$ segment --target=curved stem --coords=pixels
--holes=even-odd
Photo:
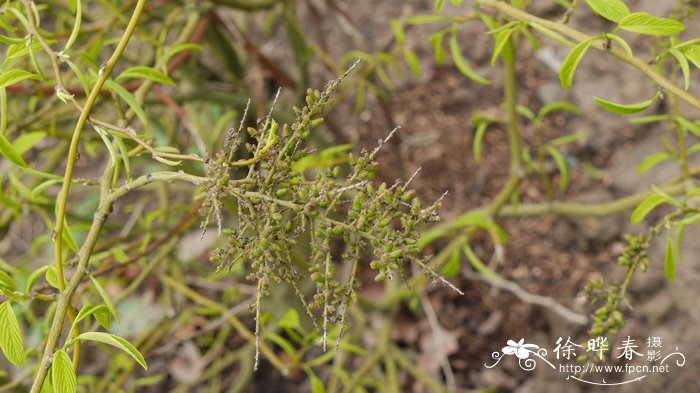
[[[75,272],[68,284],[58,297],[57,306],[50,330],[42,359],[30,393],[39,393],[44,381],[47,376],[53,354],[60,338],[65,317],[70,307],[71,300],[87,271],[87,267],[93,250],[98,239],[101,230],[114,202],[134,189],[156,181],[173,181],[177,180],[184,181],[197,185],[202,181],[201,177],[191,175],[179,172],[161,172],[140,177],[125,185],[114,190],[103,198],[94,216],[93,221],[79,254]]]
[[[113,54],[107,62],[96,82],[88,98],[75,127],[69,149],[62,187],[57,200],[54,232],[54,259],[60,295],[51,329],[48,336],[43,358],[30,392],[35,393],[39,392],[48,373],[52,355],[56,347],[61,334],[64,319],[66,315],[72,313],[70,302],[73,293],[82,279],[82,275],[79,268],[71,280],[71,285],[65,287],[65,280],[62,256],[63,228],[67,207],[68,196],[78,151],[79,139],[90,111],[114,66],[121,56],[136,26],[145,5],[145,0],[139,0],[129,23]],[[107,213],[98,211],[94,219],[100,218],[99,225],[94,222],[88,237],[93,236],[92,245],[86,240],[87,250],[83,250],[81,257],[84,261],[83,271],[86,265]],[[80,351],[76,346],[76,357]]]

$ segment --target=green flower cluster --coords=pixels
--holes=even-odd
[[[340,324],[342,334],[349,303],[356,299],[359,284],[356,278],[358,265],[363,255],[372,255],[371,268],[377,270],[375,280],[390,279],[402,275],[405,264],[412,261],[425,268],[425,262],[418,257],[419,228],[425,223],[438,221],[439,200],[426,208],[408,187],[410,181],[376,185],[373,181],[377,170],[377,157],[382,147],[394,134],[394,130],[371,151],[364,150],[358,155],[349,154],[348,160],[312,171],[302,169],[296,164],[315,153],[304,144],[312,129],[323,122],[321,114],[329,103],[331,94],[343,78],[329,82],[324,91],[308,90],[305,107],[294,109],[296,117],[292,124],[280,127],[271,117],[259,122],[257,128],[247,128],[246,138],[253,143],[243,143],[242,126],[231,132],[227,141],[228,154],[221,153],[209,162],[208,180],[201,186],[203,229],[214,216],[225,239],[224,245],[212,252],[211,261],[221,269],[230,269],[236,264],[244,264],[250,270],[247,279],[257,283],[256,332],[260,329],[260,297],[267,295],[271,283],[286,284],[293,286],[313,320],[320,319],[323,333],[322,343],[325,347],[329,324]],[[298,288],[300,283],[308,277],[315,286],[315,293],[308,301]],[[308,252],[307,263],[294,262],[293,252],[301,244]],[[223,206],[233,206],[233,225],[223,225]],[[348,266],[341,278],[335,271],[344,263]],[[253,158],[233,160],[242,153]],[[240,146],[245,146],[246,152],[238,152]],[[434,277],[439,277],[435,272],[426,272]]]

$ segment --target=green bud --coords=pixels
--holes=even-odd
[[[279,189],[276,191],[276,195],[278,198],[282,198],[289,194],[289,189],[287,188],[281,188],[283,189]]]

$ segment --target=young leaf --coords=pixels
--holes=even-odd
[[[675,119],[678,123],[679,124],[685,129],[700,137],[700,125],[694,122],[692,122],[680,116],[676,116]]]
[[[116,77],[115,81],[120,81],[130,79],[146,79],[158,83],[174,86],[175,84],[174,80],[169,77],[165,74],[151,67],[143,66],[136,66],[123,71],[120,75]]]
[[[93,275],[89,275],[90,279],[108,308],[112,315],[118,320],[118,315],[116,310],[111,299],[106,291]]]
[[[586,0],[590,8],[597,14],[613,22],[618,23],[630,14],[630,10],[622,0]]]
[[[19,323],[16,317],[9,301],[5,301],[0,306],[0,348],[7,359],[14,365],[19,366],[24,363],[23,338]]]
[[[47,135],[47,133],[42,131],[31,132],[25,133],[16,138],[13,144],[16,153],[20,155],[24,154],[32,148],[39,142],[44,139]]]
[[[686,58],[692,62],[695,66],[695,67],[700,68],[700,46],[696,45],[694,45],[688,49],[683,52]]]
[[[404,48],[402,52],[408,66],[414,78],[419,79],[421,78],[421,69],[419,59],[417,55],[416,55],[414,51],[408,48]]]
[[[619,44],[625,51],[628,55],[633,56],[633,52],[631,48],[627,42],[625,40],[618,36],[613,34],[605,34],[605,37]]]
[[[444,0],[436,0],[435,6],[435,10],[436,12],[440,12],[442,9],[444,5]]]
[[[528,25],[534,29],[537,30],[551,38],[567,46],[574,46],[574,43],[573,43],[563,36],[556,32],[535,22],[530,22]]]
[[[10,295],[17,291],[18,287],[16,283],[9,274],[4,271],[0,270],[0,292]]]
[[[307,369],[306,370],[308,376],[309,376],[311,383],[311,393],[326,393],[326,390],[322,380],[309,368]]]
[[[666,276],[669,282],[675,281],[676,277],[676,268],[674,248],[672,243],[670,234],[667,234],[666,239],[665,264],[665,270]]]
[[[103,305],[94,306],[87,304],[83,306],[73,322],[73,327],[75,327],[78,323],[86,318],[91,315],[93,315],[97,322],[106,329],[110,329],[111,325],[111,321],[112,315],[107,306]]]
[[[549,144],[546,148],[547,152],[550,154],[557,164],[560,176],[559,188],[560,192],[564,192],[568,185],[569,179],[569,175],[568,166],[565,158],[562,153]]]
[[[678,226],[676,232],[674,245],[676,261],[682,262],[683,257],[682,248],[682,244],[685,230],[686,226],[682,221]]]
[[[453,278],[457,276],[460,270],[461,254],[460,249],[455,249],[448,260],[448,262],[443,266],[442,271],[443,275],[448,278]]]
[[[486,121],[483,121],[478,124],[474,137],[473,144],[473,151],[474,159],[477,163],[481,163],[482,149],[483,140],[487,129],[490,123]]]
[[[647,13],[639,12],[637,13],[632,13],[619,22],[619,28],[628,31],[647,35],[662,36],[674,35],[682,32],[685,30],[685,26],[682,22],[672,19],[655,17]]]
[[[433,46],[434,50],[434,54],[435,60],[437,64],[444,64],[447,60],[447,55],[442,44],[442,42],[446,34],[445,30],[437,33],[433,34],[429,37],[429,40]]]
[[[45,272],[45,278],[48,283],[53,287],[58,289],[58,279],[54,264],[48,267],[48,268]]]
[[[10,142],[4,136],[0,134],[0,153],[11,162],[19,166],[23,167],[27,167],[26,163],[21,156]]]
[[[476,74],[463,56],[460,49],[457,37],[457,30],[453,28],[451,35],[449,44],[451,55],[454,61],[455,65],[462,74],[475,82],[487,85],[491,83],[490,81]]]
[[[688,90],[690,83],[690,68],[688,60],[684,54],[676,49],[672,48],[668,50],[674,58],[678,61],[684,77],[684,90]]]
[[[41,267],[32,272],[26,280],[25,289],[26,292],[31,292],[35,283],[50,267],[49,265],[45,265]]]
[[[655,115],[643,116],[635,118],[630,119],[629,121],[634,124],[644,124],[665,121],[671,119],[670,115],[665,114],[663,115]]]
[[[560,81],[563,87],[567,88],[571,88],[575,72],[583,57],[594,41],[594,39],[591,39],[584,41],[574,47],[564,60],[561,67],[559,74]]]
[[[203,49],[201,45],[194,43],[183,43],[176,46],[168,50],[164,58],[164,63],[167,64],[169,63],[170,59],[180,52],[188,50],[191,51],[196,51],[201,52]]]
[[[648,156],[638,165],[637,170],[639,174],[644,173],[653,167],[662,162],[674,158],[670,153],[663,151],[652,154]]]
[[[651,106],[659,96],[658,92],[654,97],[646,101],[640,103],[632,104],[624,105],[626,104],[619,104],[604,100],[600,98],[596,97],[594,98],[597,104],[610,112],[620,114],[626,114],[626,115],[639,113],[645,110]]]
[[[416,15],[411,17],[407,19],[407,24],[412,25],[426,24],[433,23],[442,22],[451,20],[451,18],[441,15]]]
[[[510,41],[510,37],[514,29],[513,27],[501,30],[496,33],[494,38],[495,40],[495,44],[493,54],[491,60],[491,65],[495,66],[498,58],[501,53],[506,46]]]
[[[557,101],[544,105],[539,111],[537,117],[541,119],[552,113],[557,112],[569,112],[575,114],[580,114],[581,110],[574,104],[569,102],[563,101]]]
[[[0,76],[0,88],[6,87],[28,79],[40,79],[40,76],[32,73],[25,70],[18,69],[14,69],[9,71],[1,73]]]
[[[500,280],[501,276],[496,273],[480,260],[469,245],[465,243],[463,246],[463,250],[469,261],[476,271],[491,279]]]
[[[663,203],[667,202],[667,198],[661,195],[655,193],[649,196],[636,207],[632,213],[630,218],[632,223],[635,224],[639,223],[655,208]]]
[[[139,118],[144,125],[148,125],[148,119],[145,112],[133,95],[130,92],[120,85],[113,81],[108,79],[105,83],[105,89],[113,92],[120,96],[129,106]]]
[[[137,361],[144,369],[148,369],[145,360],[139,351],[130,343],[126,340],[116,335],[102,332],[87,332],[81,334],[74,339],[77,340],[81,340],[98,342],[110,345],[120,349],[124,351]]]
[[[67,353],[62,349],[60,349],[54,353],[53,360],[51,366],[51,379],[53,387],[55,393],[76,393],[77,379],[72,361]]]
[[[400,21],[396,19],[391,19],[390,22],[396,41],[397,45],[403,45],[405,44],[407,39],[405,31]]]
[[[72,46],[75,42],[77,38],[81,27],[82,19],[82,9],[81,0],[76,0],[75,7],[76,16],[75,17],[75,22],[70,36],[68,40],[64,49],[64,52],[68,51]]]

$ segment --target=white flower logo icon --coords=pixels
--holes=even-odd
[[[534,344],[524,344],[524,338],[521,338],[517,343],[512,340],[507,340],[507,346],[502,348],[502,352],[507,355],[516,355],[520,359],[525,359],[529,358],[531,351],[539,349],[539,346]]]

